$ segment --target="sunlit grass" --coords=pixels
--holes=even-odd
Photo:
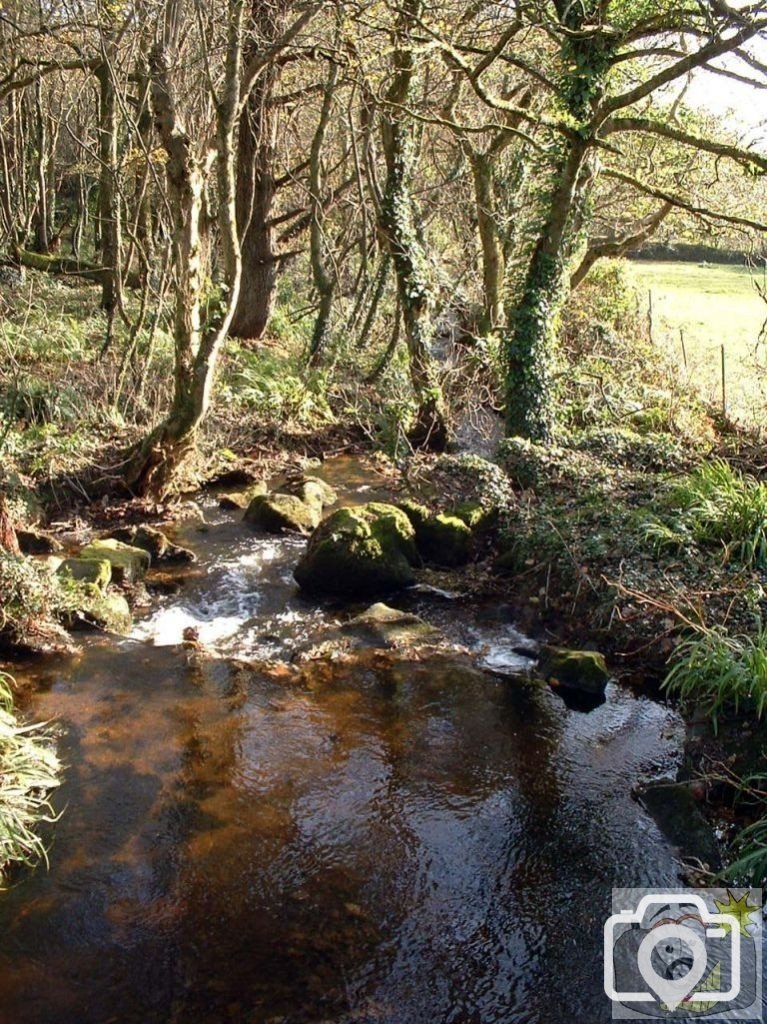
[[[724,460],[716,459],[705,464],[673,486],[663,500],[661,514],[649,520],[645,526],[645,535],[657,549],[686,549],[692,544],[702,547],[720,547],[724,558],[751,568],[767,568],[767,485],[734,469]]]
[[[670,694],[677,696],[685,706],[702,710],[709,716],[715,730],[722,712],[748,711],[761,719],[767,707],[767,630],[761,626],[752,636],[733,636],[722,630],[711,630],[682,642],[676,650],[671,668],[664,681],[663,688]]]
[[[14,864],[32,866],[42,859],[46,860],[46,850],[39,833],[39,824],[55,820],[49,797],[51,790],[60,784],[61,767],[50,732],[45,726],[35,725],[21,726],[14,715],[10,677],[0,672],[0,889],[9,868]]]
[[[726,265],[699,265],[695,263],[636,261],[630,264],[638,289],[640,315],[646,315],[652,292],[654,340],[666,348],[708,402],[718,408],[721,404],[721,345],[725,346],[725,368],[728,415],[743,422],[760,423],[767,407],[767,365],[764,346],[759,343],[760,332],[767,315],[767,306],[758,295],[754,281],[763,284],[763,273],[742,266]],[[683,333],[687,365],[685,369],[680,329]]]

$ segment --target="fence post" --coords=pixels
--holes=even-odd
[[[726,374],[725,351],[725,347],[723,343],[721,346],[721,374],[722,396],[722,413],[723,417],[726,417],[727,408],[726,389]]]

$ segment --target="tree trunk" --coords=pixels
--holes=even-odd
[[[519,436],[540,442],[549,442],[554,424],[553,371],[559,317],[569,291],[570,264],[585,246],[590,197],[598,166],[591,125],[592,115],[602,97],[612,52],[599,35],[590,36],[585,28],[589,22],[589,6],[569,4],[564,0],[556,5],[563,25],[569,31],[561,51],[564,66],[570,69],[562,84],[561,99],[576,130],[571,129],[557,141],[551,173],[552,185],[546,193],[540,213],[541,228],[530,258],[520,296],[512,307],[503,340],[506,367],[506,431],[509,436]]]
[[[36,165],[37,179],[37,207],[35,221],[35,238],[34,242],[37,252],[45,254],[49,252],[49,217],[48,202],[49,198],[47,164],[50,158],[47,120],[42,105],[42,83],[38,80],[35,86],[35,108],[37,127],[37,161]]]
[[[314,366],[318,362],[330,335],[333,303],[337,282],[336,274],[328,265],[325,252],[327,245],[324,226],[324,178],[322,168],[322,156],[326,133],[333,106],[335,88],[338,76],[338,64],[332,60],[325,86],[319,120],[312,142],[310,157],[310,198],[311,209],[310,248],[313,283],[319,297],[319,306],[309,350],[309,365]],[[336,46],[340,42],[337,35]]]
[[[98,215],[101,258],[104,269],[101,304],[111,324],[119,300],[121,245],[121,211],[116,179],[118,158],[118,103],[108,59],[96,69],[95,74],[99,84],[99,117],[98,140],[100,173]]]
[[[216,97],[216,147],[212,157],[199,155],[180,115],[172,81],[175,53],[173,41],[157,46],[150,55],[151,88],[156,127],[165,151],[168,197],[173,219],[172,256],[176,279],[174,314],[174,395],[169,415],[132,452],[125,473],[126,484],[136,493],[163,496],[171,489],[179,469],[195,448],[197,430],[209,408],[218,355],[229,328],[238,299],[241,279],[241,257],[236,223],[235,140],[242,67],[243,6],[240,0],[230,0],[227,36],[226,73],[221,95]],[[211,160],[215,162],[218,191],[218,223],[222,245],[227,300],[224,306],[203,325],[201,315],[204,266],[205,185]]]
[[[430,350],[432,335],[430,300],[425,258],[417,233],[413,200],[409,187],[414,145],[412,129],[404,111],[410,99],[416,73],[415,58],[409,33],[422,14],[422,0],[405,0],[396,29],[396,47],[393,54],[394,78],[387,95],[388,104],[382,116],[382,140],[387,169],[387,177],[380,214],[380,226],[393,262],[396,276],[406,342],[408,350],[410,377],[418,409],[409,437],[414,447],[443,450],[448,443],[449,435],[444,402]]]
[[[550,440],[553,424],[552,367],[556,342],[557,322],[568,293],[567,259],[570,230],[576,199],[576,192],[588,144],[580,141],[570,143],[554,176],[558,179],[549,195],[542,229],[530,260],[521,294],[511,313],[505,337],[506,373],[506,429],[509,436],[519,436],[542,442]]]
[[[483,309],[479,324],[479,334],[487,335],[503,327],[504,321],[503,296],[505,277],[505,261],[503,247],[499,232],[493,185],[492,165],[486,154],[469,149],[469,159],[473,175],[478,229],[482,252],[483,294]]]
[[[272,64],[263,70],[250,95],[240,118],[239,128],[236,191],[237,227],[241,241],[242,263],[242,288],[230,329],[232,337],[257,340],[263,336],[274,310],[278,278],[281,267],[273,222],[274,204],[277,189],[275,175],[277,132],[277,112],[274,103],[275,88],[279,79],[278,69]],[[273,6],[253,0],[251,11],[251,26],[257,37],[246,49],[246,61],[257,47],[275,40],[284,28],[288,0],[278,0]]]

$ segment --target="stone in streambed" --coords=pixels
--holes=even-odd
[[[67,576],[76,581],[91,584],[104,591],[112,580],[112,566],[109,560],[98,558],[75,558],[67,558],[61,563],[57,570],[60,575]]]
[[[244,515],[244,521],[269,533],[294,532],[308,534],[318,526],[322,515],[322,505],[311,505],[295,495],[276,492],[271,494],[256,496],[250,503]]]
[[[345,507],[330,515],[314,532],[294,574],[299,585],[309,593],[346,598],[363,597],[395,591],[411,585],[415,579],[413,567],[418,561],[414,527],[404,512],[392,505],[373,502],[352,508]]]
[[[93,583],[79,583],[75,592],[70,595],[69,606],[64,615],[65,623],[70,629],[85,628],[96,628],[123,635],[129,633],[132,626],[132,617],[127,600],[123,595],[112,591],[105,593]]]
[[[151,557],[149,553],[141,548],[126,544],[114,539],[95,540],[80,552],[80,559],[102,559],[110,562],[112,569],[112,577],[116,582],[128,585],[138,582],[146,575],[151,563]]]
[[[171,542],[163,532],[153,527],[144,525],[121,528],[113,532],[111,538],[133,547],[141,549],[149,554],[153,564],[160,563],[192,563],[196,561],[196,557],[192,551]]]
[[[295,495],[308,504],[313,505],[318,505],[322,508],[333,504],[338,500],[336,491],[328,484],[317,476],[304,476],[299,479],[287,482],[283,487],[284,493]]]
[[[547,646],[542,649],[539,662],[538,671],[545,679],[554,685],[592,695],[603,695],[610,676],[603,655],[598,652],[573,650],[551,646]]]
[[[412,647],[424,645],[436,645],[445,642],[445,638],[439,629],[430,625],[416,615],[398,610],[380,602],[370,606],[367,610],[343,625],[343,631],[372,642],[374,646],[395,647]]]

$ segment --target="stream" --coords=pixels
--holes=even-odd
[[[190,521],[176,536],[199,555],[197,565],[179,572],[179,592],[159,598],[128,639],[88,635],[78,656],[13,670],[37,688],[29,713],[58,724],[66,781],[54,798],[61,817],[51,833],[50,866],[22,876],[0,899],[0,1024],[317,1024],[322,1021],[388,1024],[597,1024],[612,1018],[602,987],[602,930],[613,886],[679,885],[674,851],[629,792],[637,777],[669,774],[678,763],[684,727],[675,712],[624,688],[609,684],[605,703],[588,713],[570,709],[548,688],[529,688],[478,667],[522,667],[531,655],[502,606],[478,607],[436,594],[406,595],[407,606],[477,655],[474,660],[448,652],[421,660],[349,659],[325,663],[296,682],[274,669],[350,613],[300,599],[290,573],[305,543],[301,538],[261,536],[210,502],[205,533]],[[369,472],[342,458],[322,469],[347,503],[381,496]],[[194,657],[180,645],[184,628],[191,626],[217,658]],[[239,662],[269,659],[271,671],[246,670]]]

